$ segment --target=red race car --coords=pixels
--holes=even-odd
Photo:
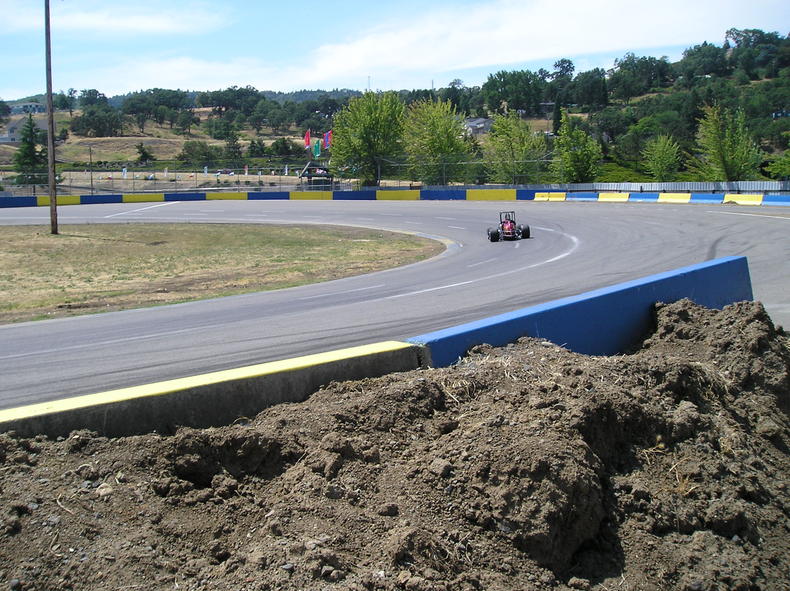
[[[530,229],[528,225],[517,225],[515,219],[515,212],[511,211],[500,212],[500,221],[497,228],[488,228],[487,232],[488,238],[491,242],[496,242],[500,240],[509,240],[528,239],[530,236]]]

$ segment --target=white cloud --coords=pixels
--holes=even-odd
[[[310,71],[313,80],[328,81],[352,77],[359,78],[372,73],[387,75],[410,72],[436,73],[482,67],[494,68],[524,62],[603,53],[634,51],[649,48],[696,44],[704,40],[721,43],[727,28],[759,26],[771,31],[777,15],[789,13],[784,3],[777,0],[763,0],[760,5],[763,20],[755,22],[755,5],[733,0],[708,1],[666,0],[659,3],[630,0],[567,0],[560,4],[553,0],[495,0],[479,4],[463,13],[437,11],[378,28],[356,39],[321,46],[313,52],[311,63],[304,69]]]
[[[202,2],[192,2],[186,8],[172,2],[165,4],[148,0],[139,0],[132,4],[119,4],[89,0],[78,2],[66,2],[54,0],[50,3],[50,11],[53,36],[65,34],[89,34],[93,36],[124,35],[199,34],[219,28],[225,23],[222,11],[212,10]],[[44,25],[43,5],[26,0],[0,0],[0,10],[4,16],[4,25],[7,31],[18,32],[43,31]]]

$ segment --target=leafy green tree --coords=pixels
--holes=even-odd
[[[777,158],[773,159],[766,169],[772,177],[778,180],[790,180],[790,150],[785,150],[782,155]]]
[[[244,160],[241,146],[239,142],[239,135],[235,132],[231,132],[226,139],[224,151],[224,157],[228,165],[234,167],[243,165]]]
[[[144,128],[147,121],[155,116],[156,106],[149,93],[142,92],[132,94],[125,99],[122,108],[123,112],[130,115],[133,115],[141,133],[144,133]]]
[[[566,109],[562,111],[560,130],[555,140],[554,151],[554,159],[550,166],[559,182],[568,183],[580,183],[593,182],[597,175],[602,154],[600,146],[591,136],[572,123]]]
[[[283,137],[275,139],[269,147],[269,151],[272,155],[279,156],[283,156],[300,155],[304,153],[304,149],[299,146],[292,141]]]
[[[122,114],[117,110],[105,104],[95,105],[84,108],[82,115],[73,118],[70,125],[72,132],[77,135],[95,137],[112,137],[120,135],[123,131],[124,121]]]
[[[138,154],[136,161],[139,164],[144,164],[157,160],[156,159],[150,148],[144,145],[143,142],[139,142],[135,147]]]
[[[4,101],[0,98],[0,125],[4,124],[9,120],[9,116],[11,111],[10,106]]]
[[[663,135],[659,135],[648,142],[642,153],[645,167],[657,182],[667,182],[675,180],[680,164],[680,148],[677,142],[674,141],[671,136]]]
[[[190,110],[184,110],[179,113],[177,117],[176,124],[177,128],[183,133],[190,136],[191,127],[200,123],[200,119]]]
[[[45,147],[38,148],[40,136],[39,132],[33,120],[32,114],[29,114],[22,127],[20,134],[20,144],[13,157],[14,168],[19,174],[16,181],[19,184],[32,184],[40,182],[47,169],[47,152]]]
[[[273,130],[283,130],[287,129],[290,123],[290,119],[286,110],[278,107],[269,111],[267,119],[269,124]]]
[[[547,147],[545,136],[532,132],[528,124],[514,113],[505,116],[495,115],[491,131],[486,146],[485,156],[490,180],[497,183],[512,184],[540,183],[540,173],[544,170]]]
[[[510,110],[520,111],[529,115],[537,115],[541,113],[541,103],[547,83],[537,74],[528,70],[520,71],[500,71],[494,74],[490,74],[481,89],[482,96],[490,111],[501,113],[506,113]]]
[[[419,101],[411,105],[407,111],[404,126],[403,142],[412,178],[428,184],[447,184],[453,181],[466,181],[467,166],[470,156],[470,146],[465,137],[465,129],[462,121],[451,101],[439,101]]]
[[[95,89],[84,89],[80,92],[79,101],[80,106],[84,108],[94,106],[107,105],[108,101],[107,96]]]
[[[76,106],[77,100],[77,91],[73,88],[69,88],[67,92],[62,91],[53,96],[53,105],[55,109],[64,110],[68,110],[71,118],[73,115],[73,111]]]
[[[380,178],[380,173],[386,170],[387,161],[401,156],[405,106],[394,92],[379,93],[367,92],[360,97],[351,99],[348,105],[336,115],[334,120],[332,154],[332,168],[336,171],[348,171],[352,175],[360,178],[365,185],[375,184]]]
[[[578,104],[587,106],[587,112],[596,111],[602,109],[608,102],[607,84],[604,70],[599,67],[589,71],[579,73],[574,80],[574,91],[575,99]]]
[[[204,141],[185,141],[181,152],[175,157],[180,161],[184,162],[189,165],[198,167],[209,166],[214,166],[223,156],[223,149],[219,146],[213,146]]]
[[[254,139],[250,141],[247,151],[247,156],[253,158],[259,157],[263,157],[267,155],[267,151],[266,146],[263,140]]]
[[[745,122],[744,112],[740,109],[734,112],[717,105],[704,107],[703,116],[699,123],[697,138],[699,156],[691,161],[691,168],[705,181],[741,181],[758,179],[760,175],[759,169],[763,158],[762,154],[751,137]]]

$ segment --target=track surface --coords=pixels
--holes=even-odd
[[[263,223],[311,223],[364,226],[420,233],[450,242],[446,253],[431,260],[396,269],[309,286],[147,309],[0,326],[0,409],[390,339],[399,339],[722,256],[745,255],[749,260],[755,298],[763,302],[776,323],[790,327],[790,209],[687,205],[517,202],[499,203],[464,202],[212,201],[73,206],[58,209],[62,233],[69,223],[177,222]],[[530,224],[533,238],[525,241],[488,243],[485,228],[496,224],[499,209],[516,209],[518,222]],[[0,224],[49,224],[48,208],[0,209]]]

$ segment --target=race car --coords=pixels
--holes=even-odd
[[[530,229],[528,225],[517,225],[515,219],[515,211],[505,211],[500,213],[500,221],[498,227],[494,228],[488,228],[487,232],[488,238],[491,242],[496,242],[500,240],[509,240],[528,239],[530,236]]]

